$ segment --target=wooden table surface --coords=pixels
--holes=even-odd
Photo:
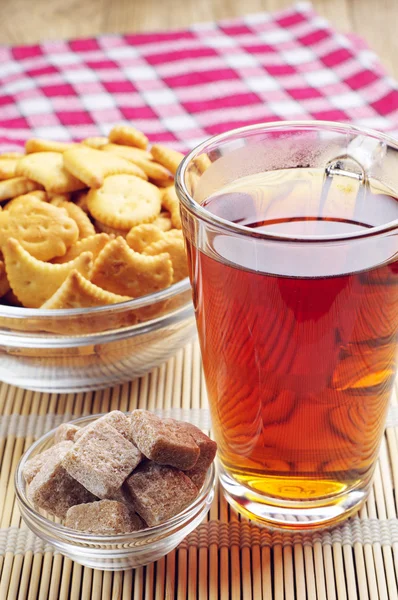
[[[0,30],[0,43],[13,44],[33,43],[44,39],[71,38],[97,35],[103,33],[124,33],[184,27],[196,22],[227,18],[260,11],[273,11],[293,4],[295,0],[33,0],[0,0],[1,9]],[[342,32],[354,32],[364,37],[373,50],[377,53],[390,74],[398,78],[398,37],[397,33],[398,11],[398,0],[317,0],[313,0],[313,5],[320,15],[325,17]]]

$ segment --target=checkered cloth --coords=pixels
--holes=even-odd
[[[0,47],[0,149],[11,149],[33,136],[61,140],[79,140],[88,136],[107,134],[115,122],[131,122],[147,134],[151,142],[165,142],[184,152],[209,136],[240,126],[275,120],[314,119],[346,121],[398,135],[398,89],[396,83],[386,75],[376,56],[357,39],[339,34],[305,2],[275,15],[260,13],[233,20],[195,25],[186,30],[130,35],[107,35],[95,38],[66,41],[52,41],[30,46]]]

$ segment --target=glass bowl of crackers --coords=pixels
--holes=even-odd
[[[88,567],[115,571],[143,566],[157,560],[172,550],[201,523],[209,510],[214,497],[216,475],[213,461],[217,446],[210,438],[192,424],[170,419],[162,419],[146,410],[137,410],[129,414],[113,411],[107,414],[82,417],[49,432],[36,441],[21,458],[15,474],[15,486],[18,504],[22,517],[29,529],[45,542],[73,560]]]
[[[116,125],[110,132],[109,137],[88,138],[77,144],[33,139],[26,141],[25,153],[4,153],[0,158],[0,380],[27,389],[50,392],[72,392],[92,390],[122,383],[140,376],[166,360],[195,335],[195,329],[187,264],[178,201],[174,187],[174,176],[183,155],[158,144],[150,148],[144,134],[130,126]]]

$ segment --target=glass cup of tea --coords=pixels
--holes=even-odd
[[[382,134],[342,124],[326,122],[280,122],[251,126],[216,136],[196,148],[182,161],[176,180],[187,249],[194,304],[214,432],[219,448],[220,480],[229,503],[241,513],[274,529],[315,529],[336,524],[358,510],[368,495],[384,429],[397,365],[398,298],[398,143]]]

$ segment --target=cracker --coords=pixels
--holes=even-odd
[[[44,309],[59,309],[82,308],[101,306],[123,302],[131,300],[131,297],[117,295],[106,291],[90,282],[77,271],[73,270],[67,277],[55,293],[40,307]]]
[[[145,160],[149,161],[153,160],[151,153],[145,150],[135,147],[123,145],[119,144],[108,143],[102,147],[102,150],[115,154],[132,162],[135,162],[135,160]]]
[[[88,190],[82,190],[84,191],[79,191],[74,194],[72,198],[73,202],[87,214],[89,215],[89,210],[87,204],[87,198]]]
[[[27,201],[28,203],[32,200],[35,201],[39,201],[46,202],[47,196],[46,192],[43,190],[36,191],[30,192],[29,193],[17,196],[9,201],[4,206],[4,211],[10,211],[11,209],[15,209],[18,205],[22,207],[26,206]]]
[[[154,224],[149,223],[135,226],[129,231],[126,237],[126,241],[130,248],[136,252],[142,252],[145,248],[153,243],[163,239],[162,231]]]
[[[94,226],[89,218],[85,212],[78,206],[72,202],[65,201],[57,197],[50,201],[50,203],[58,207],[65,209],[70,218],[75,221],[78,227],[79,231],[79,239],[83,239],[95,235],[96,233]]]
[[[162,197],[162,205],[166,210],[170,212],[171,218],[172,223],[174,228],[180,229],[182,228],[178,196],[177,195],[174,186],[168,186],[164,191]]]
[[[136,147],[140,148],[145,150],[148,145],[148,139],[143,133],[136,129],[130,126],[124,125],[115,125],[111,130],[109,134],[109,139],[111,143],[119,144]]]
[[[18,240],[23,248],[29,252],[32,256],[40,260],[45,261],[65,254],[68,247],[78,240],[78,228],[74,220],[70,219],[64,210],[32,197],[26,197],[13,204],[7,211],[0,212],[0,247],[3,247],[9,238],[14,238]]]
[[[175,175],[179,165],[184,157],[182,153],[176,151],[170,148],[168,148],[159,144],[154,144],[151,149],[151,153],[153,157],[159,164],[163,166],[174,175]]]
[[[208,155],[206,154],[202,154],[198,156],[193,160],[193,161],[196,167],[200,174],[202,174],[210,167],[212,163]]]
[[[152,156],[149,152],[136,148],[115,144],[108,144],[101,149],[112,154],[117,155],[135,164],[142,169],[149,178],[170,183],[173,179],[169,171],[159,164],[153,161]]]
[[[2,298],[10,289],[10,285],[8,280],[4,261],[0,259],[0,297]]]
[[[67,250],[66,254],[61,257],[54,259],[52,262],[56,264],[66,263],[74,259],[81,254],[88,251],[92,253],[94,261],[101,251],[111,239],[109,235],[104,233],[100,234],[96,234],[78,241]]]
[[[87,201],[90,212],[95,219],[108,226],[127,230],[138,224],[152,221],[159,215],[161,204],[161,193],[155,186],[132,175],[113,175],[106,178],[102,187],[97,190],[91,190],[88,195]]]
[[[113,293],[133,297],[138,297],[158,291],[171,285],[173,274],[171,261],[167,253],[155,256],[145,256],[131,250],[123,238],[119,237],[105,246],[94,263],[91,279],[93,283]]]
[[[33,180],[23,176],[17,176],[7,180],[0,181],[0,202],[17,196],[26,194],[33,191],[42,189],[42,185]]]
[[[143,250],[143,254],[150,256],[155,256],[167,252],[169,255],[172,263],[173,271],[173,284],[183,279],[188,276],[188,267],[186,254],[185,250],[184,241],[173,235],[170,235],[152,243]]]
[[[57,265],[40,261],[29,254],[16,239],[10,238],[3,247],[4,257],[7,275],[12,290],[25,307],[32,308],[38,308],[52,296],[72,271],[76,270],[85,276],[89,275],[92,265],[92,254],[88,252],[82,254],[72,261],[61,265]]]
[[[16,176],[15,174],[16,168],[17,162],[18,164],[18,159],[14,158],[5,158],[5,159],[0,156],[0,180],[10,179]]]
[[[82,140],[82,144],[95,149],[100,149],[104,146],[109,143],[109,141],[107,137],[101,136],[92,136],[94,137],[89,137]]]
[[[69,202],[71,199],[71,193],[57,194],[48,193],[47,195],[48,201],[55,205],[57,205],[61,202]]]
[[[40,139],[33,138],[28,140],[25,144],[25,149],[27,154],[31,153],[44,152],[57,152],[61,153],[68,149],[72,148],[76,145],[75,143],[61,142],[57,141]]]
[[[95,230],[96,228],[97,233],[106,233],[113,239],[116,237],[120,236],[121,237],[126,238],[127,235],[129,230],[120,229],[111,227],[104,224],[97,220],[94,220]]]
[[[18,175],[22,175],[42,184],[48,193],[61,194],[78,190],[86,187],[84,183],[64,168],[63,154],[58,152],[36,152],[38,153],[29,154],[19,160],[16,170]],[[72,150],[67,152],[74,152]]]
[[[3,153],[0,155],[0,159],[11,158],[16,158],[18,159],[24,156],[25,154],[21,152],[13,151],[8,152]]]
[[[136,165],[118,156],[114,156],[92,148],[83,145],[67,151],[63,155],[64,164],[66,169],[76,177],[82,180],[88,187],[96,189],[100,188],[103,184],[106,177],[117,174],[129,174],[143,179],[147,179],[145,173]]]
[[[152,223],[158,227],[160,229],[165,232],[171,230],[172,228],[172,223],[171,219],[170,214],[168,211],[164,211],[159,214],[159,215]]]

